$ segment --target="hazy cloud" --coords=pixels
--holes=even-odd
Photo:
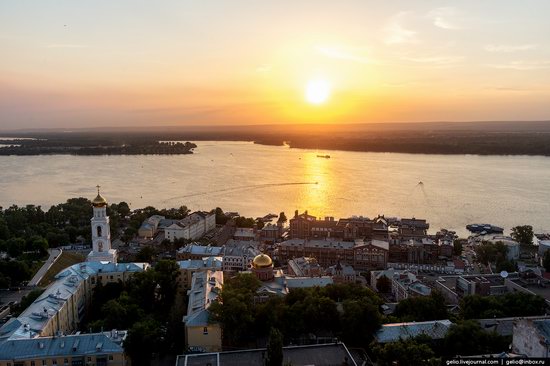
[[[433,20],[433,25],[439,28],[450,30],[462,29],[456,22],[457,9],[451,7],[441,7],[432,10],[426,15]]]
[[[409,61],[421,64],[427,64],[435,66],[450,66],[458,63],[465,58],[461,56],[434,56],[432,57],[405,57],[402,59]]]
[[[271,65],[267,64],[263,64],[256,67],[255,71],[259,73],[266,73],[271,71],[272,69]]]
[[[550,61],[534,61],[522,60],[520,61],[512,61],[507,63],[495,64],[491,64],[487,65],[487,66],[499,69],[509,69],[526,71],[531,70],[550,69]]]
[[[407,12],[400,12],[389,19],[388,23],[384,29],[386,36],[384,40],[387,44],[415,43],[417,42],[416,36],[417,32],[413,30],[407,28],[403,25],[404,19],[409,13]]]
[[[330,47],[318,46],[314,48],[320,53],[330,58],[346,60],[354,62],[363,63],[369,63],[370,61],[368,58],[362,55],[358,54],[359,48],[341,47]]]
[[[504,53],[510,53],[535,49],[539,46],[535,44],[510,45],[501,45],[491,44],[486,46],[485,45],[485,50],[489,52]]]
[[[44,45],[43,48],[85,48],[89,47],[87,45],[77,44],[47,44],[49,45]]]

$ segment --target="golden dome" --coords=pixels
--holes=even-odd
[[[95,207],[102,207],[107,205],[107,202],[105,198],[103,197],[98,193],[98,194],[94,199],[92,202],[92,205]]]
[[[261,268],[265,268],[272,267],[273,263],[271,258],[267,255],[262,253],[258,255],[253,259],[252,263],[253,267],[258,269]]]

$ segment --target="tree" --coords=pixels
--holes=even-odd
[[[12,238],[7,241],[7,250],[10,257],[15,258],[19,257],[23,252],[25,248],[25,240],[21,238]]]
[[[217,207],[215,210],[215,216],[216,224],[219,225],[224,225],[227,223],[228,219],[228,217],[226,216],[221,208]]]
[[[478,319],[500,317],[509,317],[530,316],[541,315],[545,313],[546,305],[544,299],[538,295],[534,295],[518,292],[514,292],[499,296],[490,296],[472,295],[466,296],[461,300],[460,305],[461,317],[464,319]]]
[[[512,261],[506,260],[501,260],[496,263],[496,271],[499,272],[504,271],[513,272],[516,270],[516,266]]]
[[[400,301],[396,307],[394,315],[404,321],[425,321],[447,319],[449,316],[443,295],[437,291],[432,291],[431,296],[421,297],[413,297]]]
[[[480,245],[476,246],[475,250],[478,261],[485,265],[487,265],[492,262],[493,263],[498,263],[507,260],[508,249],[504,243],[500,241],[493,243],[484,241]]]
[[[533,237],[534,235],[532,226],[528,225],[524,225],[520,226],[517,226],[513,228],[512,229],[511,235],[514,240],[523,245],[527,245],[528,246],[533,245]]]
[[[433,351],[427,344],[420,343],[413,339],[401,340],[389,343],[377,345],[373,348],[373,352],[376,358],[377,364],[381,366],[404,365],[422,365],[427,364],[428,361],[435,356]]]
[[[140,249],[140,250],[136,255],[136,261],[139,262],[145,262],[149,263],[152,262],[153,257],[155,253],[154,252],[153,248],[147,246]]]
[[[41,256],[47,255],[47,251],[49,247],[47,240],[42,237],[38,236],[37,236],[35,237],[34,237],[31,243],[31,250],[39,252]]]
[[[254,228],[256,221],[252,218],[247,218],[243,216],[240,216],[235,219],[235,223],[237,227],[246,228]]]
[[[453,255],[458,256],[459,256],[462,254],[463,248],[462,242],[459,240],[454,240],[453,245]]]
[[[377,279],[376,284],[376,288],[379,292],[383,293],[387,293],[391,291],[392,285],[391,280],[387,277],[384,275]]]
[[[550,272],[550,252],[548,249],[544,254],[543,261],[543,265],[545,269],[546,272]]]
[[[373,303],[367,298],[364,298],[359,300],[354,300],[348,299],[343,302],[343,314],[341,318],[341,328],[343,332],[342,336],[347,343],[358,346],[366,346],[374,334],[380,327],[382,322],[382,318],[377,305]]]
[[[177,279],[180,273],[178,264],[174,261],[168,260],[160,260],[155,266],[155,281],[159,287],[157,294],[158,295],[157,300],[159,304],[163,307],[163,311],[169,311],[169,310],[174,302],[176,296],[178,284]]]
[[[144,319],[145,320],[136,323],[130,328],[126,339],[124,343],[125,352],[130,356],[133,366],[142,366],[149,365],[152,358],[152,354],[159,349],[159,344],[161,344],[164,339],[160,323],[149,317]]]
[[[0,239],[4,239],[5,240],[9,239],[10,235],[10,231],[8,225],[6,221],[3,217],[0,217]],[[1,214],[1,210],[0,212]]]
[[[498,353],[506,351],[510,342],[506,337],[500,336],[493,332],[488,332],[483,330],[478,322],[474,320],[466,320],[451,326],[444,339],[444,351],[447,357],[453,357],[457,355],[472,355]]]
[[[280,331],[275,328],[271,328],[268,341],[267,348],[267,355],[266,366],[282,366],[283,360],[283,337]]]

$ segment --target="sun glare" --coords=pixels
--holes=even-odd
[[[307,83],[306,87],[305,94],[306,99],[309,103],[318,105],[324,103],[329,97],[331,92],[329,83],[325,80],[319,79],[314,79],[316,80],[311,80]]]

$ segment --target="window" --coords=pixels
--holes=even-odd
[[[52,365],[57,366],[57,360],[55,359],[53,360],[52,361]]]
[[[111,362],[114,358],[113,357],[113,355],[109,355],[109,359]]]
[[[90,362],[92,361],[92,358],[91,357],[87,357],[87,361]]]
[[[35,361],[31,361],[30,365],[31,363],[31,366],[35,366]]]
[[[206,335],[208,334],[208,329],[209,328],[205,327],[203,329],[203,334]]]
[[[47,361],[46,360],[42,360],[42,365],[45,366],[47,365]]]
[[[102,230],[101,226],[97,226],[97,236],[100,237],[102,236]]]
[[[67,358],[64,358],[64,365],[68,365],[68,363],[69,363]]]

